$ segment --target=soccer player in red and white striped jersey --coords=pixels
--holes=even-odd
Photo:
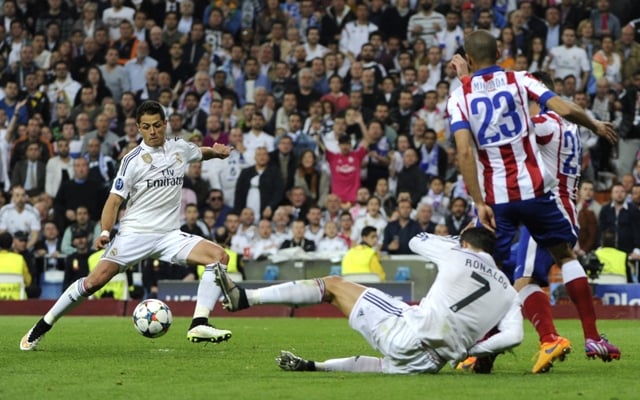
[[[466,62],[459,54],[451,61],[462,79],[462,85],[452,93],[447,106],[450,117],[451,130],[455,138],[460,169],[468,191],[475,203],[480,223],[496,231],[497,245],[495,256],[498,261],[508,259],[511,243],[520,224],[525,225],[536,242],[550,251],[556,263],[561,266],[566,288],[572,301],[576,304],[585,333],[587,355],[609,360],[620,356],[619,350],[601,337],[596,327],[596,319],[586,274],[572,251],[572,247],[576,240],[574,225],[565,214],[562,206],[551,190],[555,178],[544,168],[536,142],[528,108],[530,100],[557,113],[561,117],[582,126],[611,141],[617,140],[613,125],[590,119],[580,107],[561,99],[526,72],[508,72],[497,66],[497,42],[489,32],[478,30],[465,37]],[[552,351],[549,363],[563,354]],[[465,77],[468,67],[473,71],[471,77]],[[600,345],[590,347],[591,342]]]

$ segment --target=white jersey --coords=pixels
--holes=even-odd
[[[22,231],[30,233],[33,231],[40,231],[41,229],[40,216],[36,208],[29,204],[25,204],[24,208],[20,213],[14,203],[9,203],[0,208],[0,231],[7,231],[13,235],[18,231]]]
[[[504,326],[504,331],[522,329],[522,319],[517,292],[510,284],[508,278],[498,268],[490,255],[484,252],[479,253],[461,247],[457,238],[438,236],[426,233],[421,233],[410,240],[409,245],[412,251],[438,264],[438,274],[428,293],[421,301],[418,307],[411,307],[402,313],[408,327],[441,357],[447,360],[462,360],[469,354],[489,353],[500,350],[502,345],[499,333],[490,341],[482,342],[483,350],[472,349],[476,343],[480,339],[495,326]]]
[[[120,223],[119,233],[159,233],[172,231],[180,228],[180,209],[183,181],[189,163],[199,160],[203,157],[199,147],[192,143],[180,139],[166,140],[162,147],[153,148],[148,146],[143,142],[123,158],[116,178],[110,192],[128,200],[126,212]]]

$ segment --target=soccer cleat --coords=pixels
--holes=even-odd
[[[187,334],[187,338],[191,343],[207,342],[218,343],[229,340],[232,336],[232,332],[228,330],[218,329],[210,325],[199,325],[190,329]]]
[[[30,351],[35,350],[39,342],[43,337],[44,335],[33,337],[33,328],[31,328],[22,338],[20,342],[20,350],[26,351]]]
[[[473,356],[471,356],[457,364],[456,369],[466,371],[472,371],[477,360],[477,357]]]
[[[619,349],[614,345],[608,342],[608,341],[603,335],[599,340],[587,339],[585,345],[585,351],[587,357],[593,359],[597,357],[601,359],[605,362],[609,362],[615,359],[620,359],[621,353]]]
[[[563,337],[557,337],[554,341],[541,343],[538,351],[534,357],[534,359],[538,358],[532,369],[532,373],[543,373],[548,372],[553,365],[553,362],[557,359],[563,362],[566,356],[571,350],[571,342],[567,339]]]
[[[24,351],[31,351],[35,350],[40,340],[44,337],[45,333],[49,331],[52,326],[44,322],[44,320],[40,319],[22,338],[20,342],[20,349]]]
[[[478,374],[490,374],[492,370],[494,362],[498,354],[491,354],[483,357],[478,357],[473,367],[473,371]]]
[[[249,307],[248,301],[246,295],[245,289],[239,286],[228,277],[225,269],[220,266],[220,264],[216,264],[214,267],[215,281],[217,285],[221,288],[224,299],[222,303],[224,308],[229,311],[233,312],[244,309]]]
[[[281,350],[280,355],[276,359],[279,367],[284,370],[289,371],[315,371],[315,366],[314,362],[305,360],[302,358],[292,353],[287,351]]]

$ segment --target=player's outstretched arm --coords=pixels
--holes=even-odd
[[[617,140],[617,136],[612,123],[597,121],[590,118],[581,107],[576,104],[564,100],[558,96],[554,96],[545,103],[547,107],[569,121],[585,127],[593,132],[609,141],[611,143],[615,143]]]
[[[109,233],[110,233],[114,226],[118,215],[118,212],[123,201],[123,198],[116,194],[110,193],[104,206],[101,218],[102,233],[95,240],[95,248],[100,249],[104,248],[109,243],[110,239]]]
[[[229,146],[218,143],[216,143],[210,147],[200,147],[202,154],[202,159],[205,160],[216,158],[224,159],[228,157],[233,149],[233,146]]]
[[[498,325],[498,332],[485,340],[479,342],[469,349],[468,354],[472,356],[480,357],[499,353],[517,346],[523,341],[523,323],[521,307],[517,298],[514,298],[512,306],[503,318]]]

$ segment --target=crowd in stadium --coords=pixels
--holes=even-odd
[[[87,274],[93,240],[100,232],[100,213],[123,157],[140,143],[135,109],[143,100],[158,100],[167,111],[167,135],[207,146],[219,142],[236,148],[228,159],[193,163],[183,180],[182,231],[216,240],[246,259],[262,259],[285,247],[302,247],[305,251],[344,252],[361,242],[362,228],[373,225],[377,231],[377,250],[390,254],[409,254],[408,240],[419,232],[457,235],[473,219],[473,208],[460,175],[446,113],[447,95],[461,83],[447,61],[463,49],[465,35],[476,29],[488,30],[499,40],[500,65],[507,70],[548,71],[554,79],[555,91],[600,120],[614,122],[621,140],[613,146],[582,128],[582,180],[577,198],[581,230],[575,253],[585,255],[601,246],[601,237],[611,238],[606,245],[632,255],[640,245],[640,43],[640,13],[630,0],[380,0],[358,1],[332,0],[108,0],[47,0],[47,7],[33,0],[3,0],[0,30],[0,161],[0,231],[11,233],[12,239],[0,241],[0,256],[10,249],[25,256],[29,270],[32,296],[37,297],[42,268],[66,269],[65,283]],[[197,275],[195,269],[164,266],[150,259],[146,268],[177,279]],[[605,204],[596,201],[595,192],[607,192]]]

